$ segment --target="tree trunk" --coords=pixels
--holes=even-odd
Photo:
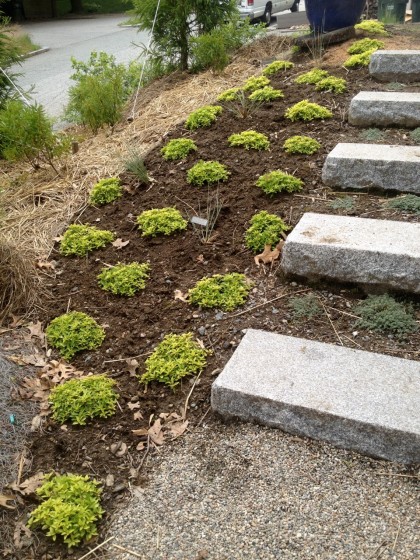
[[[188,23],[180,27],[180,37],[179,35],[180,43],[179,41],[181,54],[180,61],[180,65],[182,70],[187,70],[188,68],[189,49],[188,38]]]

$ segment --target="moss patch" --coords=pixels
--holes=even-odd
[[[210,277],[204,278],[196,283],[195,287],[189,290],[189,299],[191,303],[198,305],[203,308],[217,308],[226,311],[230,311],[241,305],[245,302],[251,288],[251,286],[244,274],[234,273],[231,273],[223,275],[217,274]]]

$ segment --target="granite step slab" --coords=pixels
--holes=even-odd
[[[339,143],[327,156],[322,173],[322,179],[325,185],[347,189],[357,189],[376,188],[387,190],[420,194],[420,146],[409,146],[351,143]]]
[[[362,91],[351,100],[348,119],[349,123],[356,126],[373,127],[400,126],[410,128],[415,128],[420,126],[420,93],[390,92],[375,92]]]
[[[336,446],[356,451],[371,456],[407,464],[420,462],[420,362],[412,361],[379,354],[256,330],[249,329],[227,364],[212,386],[211,399],[213,410],[227,418],[234,417],[259,423],[295,434],[326,441]]]
[[[379,81],[407,83],[420,81],[420,50],[379,50],[371,54],[369,68],[370,75]]]
[[[355,283],[367,289],[394,290],[420,294],[420,223],[413,223],[324,214],[305,213],[288,237],[282,251],[281,265],[285,273],[314,280],[325,279],[349,283]]]

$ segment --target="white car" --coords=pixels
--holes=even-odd
[[[299,9],[299,4],[300,0],[273,0],[269,1],[265,0],[237,0],[238,8],[241,18],[248,18],[251,20],[261,20],[268,25],[270,24],[272,14],[290,9],[291,12],[297,12]]]

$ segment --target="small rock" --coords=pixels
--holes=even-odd
[[[206,334],[206,328],[204,326],[200,326],[198,329],[198,332],[200,336],[205,336]]]
[[[218,312],[217,314],[216,312],[215,319],[219,321],[223,319],[223,314],[222,312]]]

